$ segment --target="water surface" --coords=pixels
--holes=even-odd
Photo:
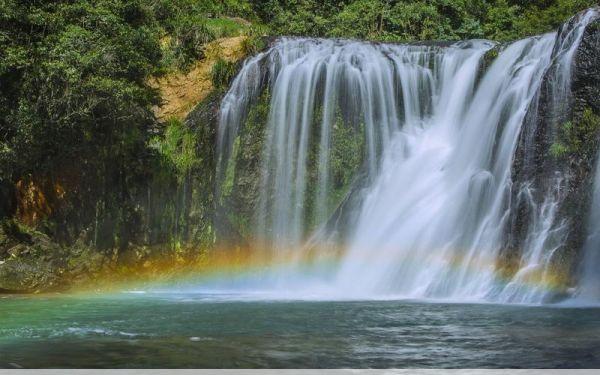
[[[182,294],[158,293],[154,294],[122,294],[95,296],[5,297],[0,299],[0,367],[21,366],[27,368],[53,367],[136,368],[172,367],[177,368],[324,368],[357,367],[361,368],[414,367],[545,367],[600,367],[600,308],[567,308],[486,304],[452,304],[405,301],[293,301],[261,300],[251,296],[188,293]]]

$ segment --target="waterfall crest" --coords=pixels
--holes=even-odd
[[[500,49],[490,41],[476,40],[441,46],[396,45],[321,39],[279,39],[270,49],[246,61],[222,102],[218,137],[217,198],[225,202],[224,187],[233,174],[243,125],[257,101],[268,101],[260,154],[257,198],[252,202],[251,233],[254,242],[278,255],[300,250],[307,239],[324,224],[352,189],[358,174],[366,176],[366,188],[361,190],[355,226],[344,240],[345,251],[327,283],[341,296],[356,297],[391,295],[412,298],[436,298],[522,302],[542,302],[551,280],[549,264],[566,229],[556,212],[560,202],[560,177],[542,202],[530,199],[536,213],[528,228],[522,248],[508,267],[503,257],[514,186],[511,171],[526,117],[536,99],[543,79],[553,79],[557,101],[568,101],[572,60],[585,26],[598,15],[591,10],[565,31],[517,41]],[[518,197],[531,195],[526,181],[519,186]],[[341,149],[354,161],[350,166],[338,157]],[[499,53],[489,66],[487,54],[492,48]]]

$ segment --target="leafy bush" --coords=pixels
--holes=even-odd
[[[332,18],[333,27],[328,35],[336,37],[367,38],[372,38],[381,33],[383,26],[383,19],[388,15],[389,11],[381,0],[358,0],[343,8],[341,12]]]
[[[519,32],[516,27],[521,9],[519,5],[511,5],[505,0],[498,0],[493,7],[488,8],[487,21],[483,28],[487,38],[497,40],[508,40],[517,38],[519,36]]]
[[[563,23],[579,11],[593,6],[597,6],[598,2],[595,0],[554,0],[526,7],[521,6],[522,13],[517,17],[514,23],[514,36],[520,37],[534,35],[556,29]]]
[[[411,3],[399,3],[392,9],[390,17],[390,28],[393,34],[398,35],[400,40],[429,40],[452,39],[457,39],[458,37],[450,25],[450,21],[444,14],[440,13],[434,4],[422,1]]]
[[[183,179],[187,173],[199,163],[199,159],[196,152],[195,146],[196,144],[194,134],[186,128],[184,124],[179,119],[171,119],[166,122],[164,134],[160,136],[155,137],[152,142],[152,146],[158,150],[160,154],[168,160],[175,168],[178,178]]]
[[[513,0],[366,0],[327,1],[319,2],[312,0],[258,0],[253,3],[255,13],[271,26],[275,34],[284,35],[325,36],[360,38],[393,41],[406,41],[436,39],[453,40],[484,37],[492,39],[509,40],[551,31],[577,12],[594,5],[596,0],[544,0],[524,2]]]
[[[216,88],[223,88],[227,87],[234,76],[236,72],[236,63],[227,61],[220,58],[214,65],[212,69],[211,75],[213,86]]]
[[[177,20],[174,31],[174,35],[171,39],[171,49],[173,52],[176,66],[182,69],[185,69],[190,66],[192,62],[204,57],[204,48],[206,44],[216,39],[214,32],[208,27],[206,19],[200,16],[194,16],[184,17]]]
[[[229,37],[236,36],[243,34],[249,26],[245,24],[240,20],[237,20],[229,18],[213,18],[207,20],[206,26],[209,31],[217,38]]]
[[[243,40],[242,44],[242,48],[244,55],[249,56],[256,54],[258,52],[264,48],[265,48],[266,44],[265,44],[263,39],[259,37],[256,37],[252,36],[254,37],[249,37]]]

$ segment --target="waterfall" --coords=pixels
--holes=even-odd
[[[596,161],[595,179],[593,183],[592,206],[588,220],[587,231],[587,238],[584,245],[583,250],[582,274],[580,282],[580,289],[576,299],[583,302],[590,302],[594,303],[600,301],[600,204],[600,152]]]
[[[329,199],[331,172],[331,151],[332,133],[341,117],[343,125],[361,129],[364,139],[364,162],[368,175],[374,176],[378,168],[379,155],[402,123],[419,121],[430,109],[433,92],[433,74],[446,54],[438,47],[383,45],[345,41],[283,38],[268,51],[246,62],[223,101],[219,129],[219,175],[224,175],[232,151],[242,118],[248,111],[248,107],[256,98],[259,86],[269,84],[267,90],[271,93],[270,110],[266,125],[266,139],[262,154],[260,199],[256,211],[256,238],[280,250],[300,246],[306,231],[305,224],[311,216],[322,223],[331,212],[332,203]],[[492,44],[488,42],[474,42],[478,48],[452,47],[455,64],[459,63],[459,55],[480,55]],[[305,202],[311,199],[314,212],[306,213]],[[263,74],[260,67],[266,62],[268,73]],[[312,155],[316,160],[308,160]]]
[[[572,26],[555,33],[524,39],[502,46],[482,40],[430,46],[383,44],[341,40],[282,38],[269,49],[246,61],[222,102],[218,135],[217,198],[224,203],[228,199],[222,188],[234,173],[245,122],[256,103],[268,101],[256,177],[259,189],[250,223],[252,241],[276,255],[299,254],[312,232],[323,231],[328,218],[342,206],[350,194],[359,194],[356,220],[347,237],[338,240],[345,250],[327,282],[339,296],[358,297],[389,295],[411,298],[440,298],[456,300],[490,300],[506,302],[542,302],[546,296],[550,270],[549,265],[568,228],[557,212],[561,202],[561,175],[538,203],[529,182],[522,180],[516,195],[527,202],[534,213],[519,253],[509,268],[503,257],[514,186],[511,173],[523,127],[538,98],[543,79],[553,80],[553,97],[557,104],[569,101],[572,60],[586,25],[598,15],[589,10]],[[359,175],[365,176],[364,189],[353,189]],[[340,149],[346,151],[351,165],[339,159]],[[355,176],[340,184],[338,176]],[[489,66],[490,50],[498,55]]]
[[[365,200],[356,232],[348,255],[340,272],[340,284],[354,290],[360,288],[364,294],[378,293],[396,293],[409,297],[484,298],[493,291],[497,255],[500,249],[506,216],[506,199],[510,186],[510,168],[522,120],[550,59],[555,35],[518,41],[502,51],[473,92],[480,52],[457,64],[450,53],[441,63],[440,75],[435,81],[439,95],[431,116],[414,123],[405,123],[401,132],[394,135],[392,145],[384,155],[382,171]]]

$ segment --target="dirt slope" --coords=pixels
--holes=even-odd
[[[151,79],[149,83],[153,87],[158,88],[161,94],[162,101],[162,105],[154,108],[154,112],[159,119],[163,121],[170,118],[184,119],[189,112],[212,91],[213,87],[211,80],[211,70],[216,61],[220,58],[229,61],[238,61],[244,57],[242,46],[242,42],[246,39],[246,36],[236,36],[238,37],[222,38],[217,40],[209,44],[206,51],[206,57],[202,60],[195,63],[188,73],[179,72],[171,73],[161,77]]]

